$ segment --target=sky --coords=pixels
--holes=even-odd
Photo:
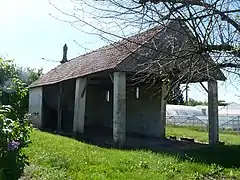
[[[80,30],[73,27],[68,23],[58,20],[63,19],[67,20],[65,16],[64,16],[52,6],[49,0],[0,0],[0,56],[1,56],[7,59],[14,59],[17,64],[23,67],[39,68],[43,68],[45,73],[47,72],[59,64],[59,63],[53,61],[60,61],[62,58],[62,49],[65,42],[68,46],[68,59],[70,59],[85,53],[90,50],[93,50],[102,46],[105,42],[101,41],[98,37],[84,33]],[[233,102],[240,103],[240,91],[238,91],[236,87],[238,83],[234,81],[227,80],[226,82],[218,82],[219,90],[219,100],[224,100],[227,102]],[[200,84],[195,83],[190,86],[189,97],[196,100],[207,101],[207,94]],[[73,7],[69,0],[54,0],[53,3],[63,10],[70,11]],[[205,85],[207,87],[206,82]]]

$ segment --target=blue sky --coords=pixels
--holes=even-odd
[[[86,34],[68,24],[69,23],[62,22],[52,17],[53,16],[64,18],[58,11],[50,5],[48,0],[0,0],[0,55],[9,59],[14,59],[16,63],[24,67],[40,68],[43,67],[45,72],[46,72],[58,65],[58,63],[42,60],[44,58],[49,60],[60,61],[62,57],[62,47],[66,42],[68,46],[68,58],[70,59],[86,52],[86,50],[75,43],[74,40],[78,42],[82,46],[93,50],[104,44],[100,39],[92,35]],[[240,102],[240,98],[238,96],[240,92],[233,86],[237,86],[237,82],[230,82],[229,80],[224,83],[219,83],[219,99],[229,102]],[[190,88],[189,96],[197,100],[207,100],[207,95],[203,88],[198,84],[192,84]],[[65,10],[71,10],[72,7],[68,0],[59,0],[54,3],[59,7]]]

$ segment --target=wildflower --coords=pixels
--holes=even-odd
[[[8,143],[8,149],[9,151],[13,151],[17,150],[19,145],[20,145],[20,142],[14,141],[12,141]]]

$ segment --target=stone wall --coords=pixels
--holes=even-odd
[[[160,137],[161,133],[161,129],[160,112],[160,99],[161,98],[152,96],[150,92],[144,92],[144,87],[139,87],[139,97],[137,100],[136,95],[136,88],[128,88],[127,91],[127,118],[126,122],[127,126],[127,132],[140,134],[145,136],[154,137]]]
[[[43,125],[45,128],[52,129],[56,129],[57,127],[57,118],[58,101],[60,86],[60,84],[52,84],[54,85],[44,86],[43,91]],[[73,119],[74,106],[75,88],[75,80],[70,80],[62,82],[62,84],[61,109],[62,109],[62,130],[66,132],[70,132],[72,131]]]
[[[150,92],[144,92],[144,88],[140,86],[139,99],[136,98],[136,87],[127,87],[127,102],[126,106],[127,110],[127,117],[126,121],[127,131],[128,134],[135,134],[153,137],[160,137],[162,128],[161,129],[160,112],[160,97],[153,97]],[[87,89],[87,98],[86,115],[85,126],[93,126],[98,127],[113,128],[113,92],[112,87],[108,88],[93,86],[89,86]],[[107,91],[110,91],[109,101],[107,101]]]
[[[135,134],[154,137],[160,137],[162,133],[161,132],[163,128],[161,128],[160,113],[160,97],[151,97],[151,92],[145,92],[143,87],[139,87],[139,98],[136,97],[136,87],[128,87],[127,90],[126,116],[127,116],[126,122],[126,126],[127,134]],[[113,86],[105,87],[89,85],[88,84],[86,94],[86,106],[85,123],[85,127],[107,128],[111,130],[113,127]],[[43,89],[43,94],[42,123],[43,127],[54,130],[57,128],[57,114],[59,90],[60,87],[58,83],[54,85],[44,86]],[[62,85],[63,89],[62,102],[62,129],[66,132],[71,132],[73,124],[74,105],[75,91],[75,80],[71,80],[69,81],[65,81]],[[109,90],[109,101],[107,101],[107,93]],[[31,98],[33,102],[34,93],[32,93]]]
[[[113,104],[112,94],[112,90],[113,89],[109,88],[97,86],[93,86],[89,85],[87,88],[86,107],[86,113],[85,126],[100,126],[110,128],[112,128]],[[110,94],[110,101],[107,101],[106,96],[108,90],[109,90],[111,89]]]

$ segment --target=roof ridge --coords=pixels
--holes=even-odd
[[[152,30],[163,27],[161,26],[157,25],[159,26],[154,26],[154,27],[142,32],[141,33],[132,35],[133,36],[126,37],[118,41],[110,43],[111,44],[107,44],[96,49],[86,53],[80,55],[71,59],[64,63],[65,64],[69,62],[74,60],[78,60],[79,58],[95,52],[97,52],[107,47],[109,47],[113,45],[121,42],[125,40],[129,40],[129,39],[134,37],[139,36],[142,34],[146,33]],[[50,72],[55,69],[59,66],[63,65],[61,64],[59,64],[59,65],[55,67],[48,72]],[[142,44],[138,44],[141,46],[147,42],[147,41]],[[154,37],[155,35],[148,40],[148,41]],[[160,32],[163,29],[159,29]],[[134,41],[129,41],[132,42],[134,43]],[[138,49],[137,47],[136,51]]]
[[[164,27],[156,26],[155,27],[143,32],[142,33],[146,32],[150,30],[152,30],[157,27],[162,29],[158,29],[158,31],[147,40],[143,43],[140,45],[139,46],[139,47],[134,50],[134,51],[129,54],[124,58],[120,61],[118,62],[116,66],[123,62],[123,61],[134,53],[141,48],[148,42],[152,39],[159,33],[163,30]]]
[[[96,49],[91,51],[78,56],[67,61],[69,62],[73,60],[75,60],[83,56],[85,56],[92,53],[97,52],[107,47],[114,46],[112,45],[117,44],[125,40],[129,41],[130,42],[138,44],[137,43],[133,41],[128,40],[135,37],[140,36],[143,34],[147,33],[152,30],[159,28],[163,28],[163,26],[160,26],[158,25],[139,33],[140,34],[135,34],[128,37],[125,37],[119,40],[120,41],[113,42],[109,44],[107,44]],[[141,46],[147,42],[147,41],[142,44],[139,44]],[[163,29],[159,29],[160,32]],[[155,36],[154,34],[154,36],[149,39],[149,40]]]
[[[86,56],[96,53],[100,52],[101,53],[100,51],[105,50],[107,51],[112,49],[116,49],[119,47],[124,46],[125,43],[127,45],[129,42],[136,45],[137,44],[139,44],[139,47],[136,47],[136,49],[129,50],[130,52],[120,59],[119,60],[113,68],[115,67],[121,62],[136,51],[152,38],[158,33],[162,30],[163,26],[159,26],[159,25],[148,29],[139,33],[135,33],[134,35],[124,37],[118,41],[117,42],[113,42],[104,46],[100,47],[99,48],[89,52],[83,54],[71,59],[66,62],[62,64],[60,64],[55,67],[42,76],[36,81],[29,85],[29,87],[33,87],[37,85],[34,84],[37,84],[38,81],[41,81],[42,77],[48,74],[54,73],[55,71],[59,71],[59,67],[60,69],[63,67],[67,65],[69,64],[67,63],[72,63],[76,62],[81,61],[81,58],[86,58]],[[145,38],[145,34],[149,34],[153,33],[155,34],[150,37],[151,38],[142,39],[146,41],[139,41],[140,39]],[[154,31],[158,30],[157,31],[157,32]]]

